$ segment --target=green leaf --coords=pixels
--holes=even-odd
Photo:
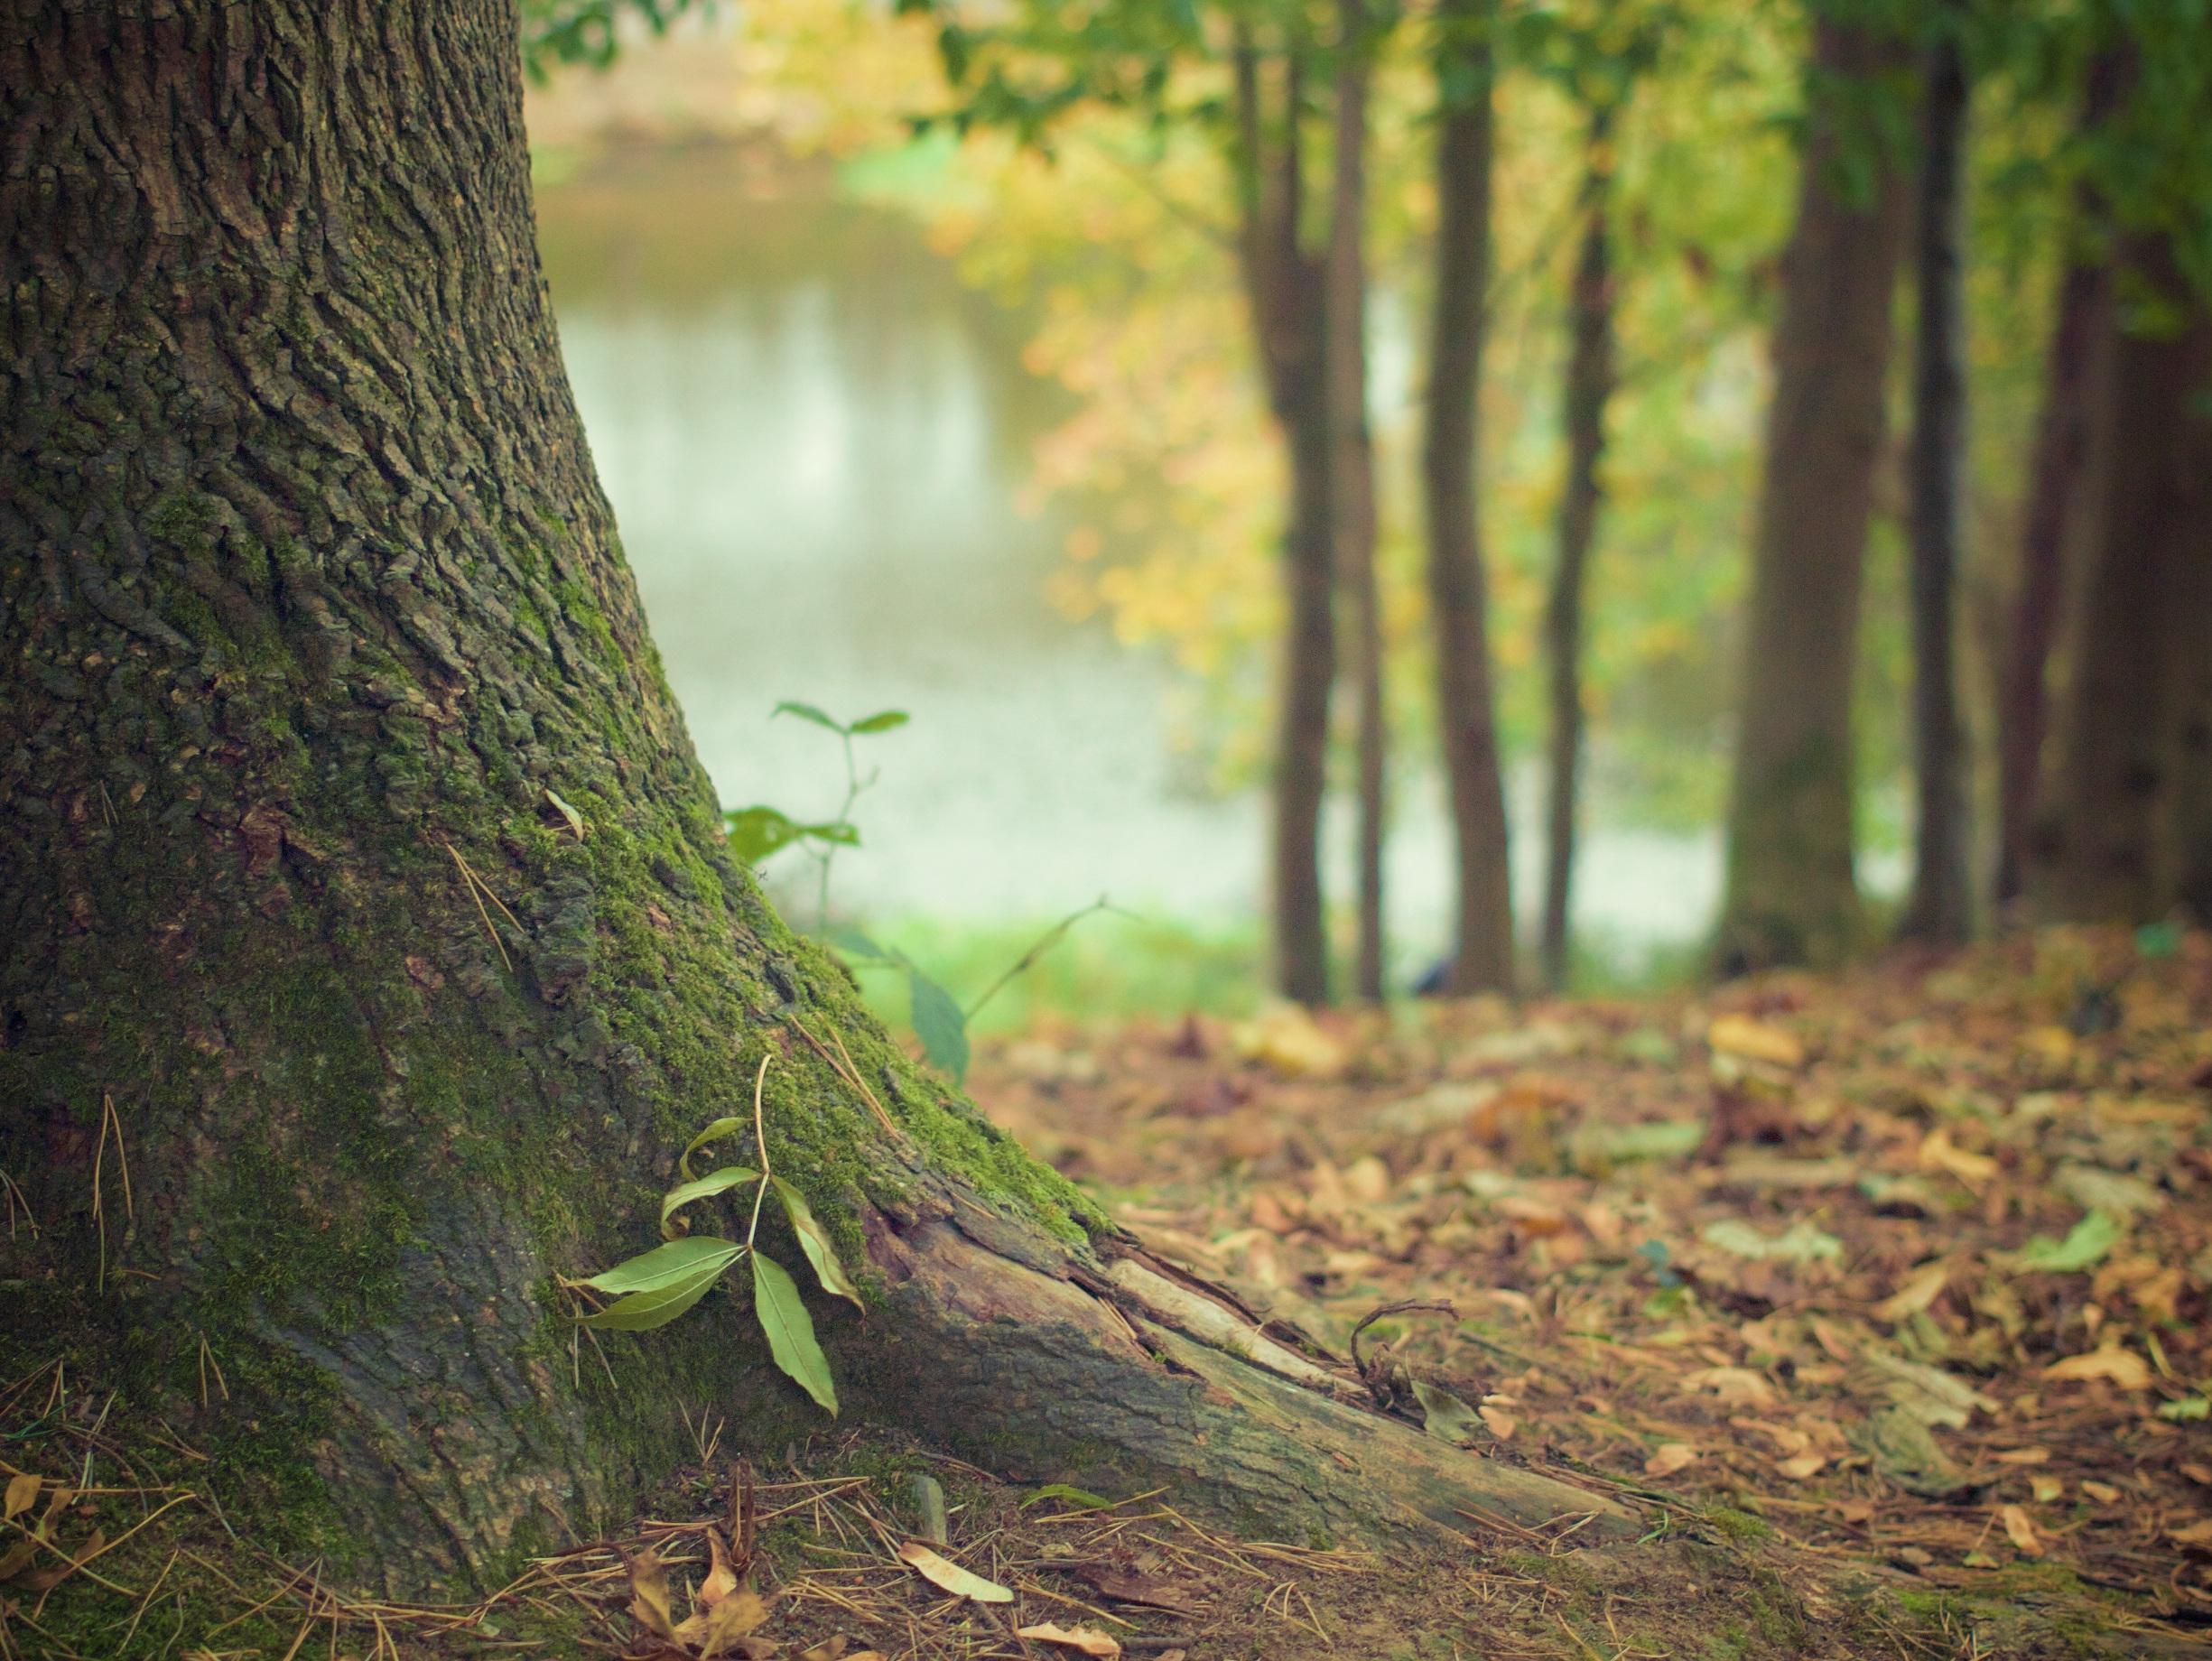
[[[846,735],[849,729],[816,706],[798,701],[782,701],[777,703],[770,719],[777,715],[790,714],[815,724],[841,736]]]
[[[2164,1402],[2158,1409],[2159,1416],[2170,1422],[2189,1422],[2202,1421],[2212,1415],[2212,1400],[2201,1395]]]
[[[800,839],[805,829],[773,807],[759,804],[724,813],[727,840],[733,856],[747,866],[756,865]]]
[[[690,1163],[692,1155],[709,1144],[750,1129],[752,1121],[748,1118],[723,1115],[710,1122],[686,1146],[680,1158],[680,1165],[687,1180],[693,1176]]]
[[[757,1182],[760,1174],[748,1168],[728,1166],[717,1169],[706,1176],[687,1182],[671,1190],[665,1195],[661,1211],[661,1227],[665,1239],[677,1239],[670,1225],[674,1212],[690,1202],[726,1192],[730,1188]]]
[[[746,1248],[739,1243],[705,1237],[692,1237],[659,1247],[581,1284],[603,1291],[627,1293],[606,1308],[579,1319],[581,1325],[615,1330],[645,1331],[667,1323],[695,1304]]]
[[[2089,1269],[2103,1260],[2125,1232],[2118,1220],[2104,1211],[2090,1211],[2060,1239],[2044,1234],[2032,1237],[2020,1250],[2006,1255],[2006,1260],[2020,1270],[2069,1274]]]
[[[841,1265],[829,1234],[812,1211],[804,1195],[792,1183],[779,1176],[771,1176],[771,1183],[786,1213],[804,1252],[825,1291],[850,1301],[865,1314],[865,1304]]]
[[[824,937],[832,946],[849,955],[883,962],[891,962],[898,960],[894,953],[878,944],[860,931],[850,928],[839,928],[831,931]]]
[[[916,967],[908,965],[913,1025],[930,1062],[949,1074],[956,1084],[962,1082],[971,1054],[965,1016],[948,993]]]
[[[771,1354],[778,1367],[833,1416],[838,1413],[838,1404],[828,1365],[816,1339],[812,1322],[788,1272],[756,1250],[752,1255],[756,1315],[769,1342]]]
[[[864,718],[851,724],[850,731],[853,735],[876,734],[894,729],[907,723],[910,718],[906,711],[896,710],[886,710]]]
[[[1412,1387],[1423,1411],[1425,1426],[1428,1434],[1455,1445],[1482,1437],[1485,1429],[1477,1413],[1454,1394],[1416,1378]]]
[[[1096,1494],[1064,1482],[1055,1482],[1040,1488],[1020,1502],[1020,1509],[1048,1501],[1057,1501],[1078,1510],[1089,1511],[1108,1508],[1113,1503]]]

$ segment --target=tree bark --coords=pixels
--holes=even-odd
[[[535,259],[513,8],[496,0],[277,0],[86,10],[55,0],[0,22],[0,96],[11,144],[0,186],[0,1161],[44,1226],[0,1245],[12,1307],[0,1346],[27,1364],[55,1353],[117,1390],[116,1415],[159,1414],[210,1456],[197,1474],[256,1543],[322,1559],[326,1578],[412,1596],[496,1581],[524,1554],[617,1523],[689,1444],[682,1407],[713,1406],[759,1446],[821,1423],[768,1364],[736,1290],[580,1366],[559,1283],[647,1245],[677,1152],[708,1118],[746,1111],[764,1054],[768,1150],[834,1232],[873,1307],[818,1321],[848,1405],[935,1432],[1008,1472],[1048,1471],[1117,1489],[1166,1480],[1213,1515],[1368,1540],[1454,1526],[1469,1506],[1524,1518],[1594,1508],[1604,1535],[1633,1526],[1621,1509],[1533,1473],[1469,1458],[1353,1405],[1342,1366],[1261,1337],[1234,1301],[1166,1271],[888,1039],[834,960],[785,929],[727,853],[714,797],[663,679],[572,404]],[[844,1047],[873,1107],[813,1048]]]
[[[2067,552],[2076,538],[2096,399],[2092,383],[2096,350],[2110,332],[2111,284],[2106,262],[2077,246],[2069,249],[2056,306],[2023,522],[2020,564],[1997,703],[2000,827],[1994,899],[2009,907],[2024,895],[2049,714],[2046,671],[2059,631],[2066,587]],[[2080,125],[2091,131],[2106,116],[2117,94],[2121,60],[2108,53],[2091,66]],[[2075,237],[2102,216],[2096,192],[2084,188],[2077,200]]]
[[[1331,701],[1336,675],[1334,474],[1336,434],[1331,414],[1325,320],[1327,276],[1323,264],[1302,246],[1299,227],[1303,209],[1299,69],[1296,51],[1286,51],[1277,64],[1283,83],[1274,112],[1266,106],[1261,54],[1247,37],[1237,49],[1235,69],[1242,211],[1241,254],[1248,302],[1270,408],[1285,443],[1291,496],[1284,543],[1287,608],[1274,803],[1272,875],[1276,983],[1282,995],[1306,1005],[1326,1004],[1330,996],[1324,896],[1320,863],[1320,826],[1325,791]]]
[[[1331,236],[1326,264],[1328,390],[1334,421],[1334,500],[1338,570],[1349,602],[1358,779],[1356,993],[1370,1003],[1384,998],[1385,942],[1383,854],[1386,831],[1387,729],[1383,673],[1384,649],[1376,563],[1376,513],[1372,446],[1367,413],[1365,219],[1369,25],[1365,0],[1340,0]]]
[[[1816,22],[1807,93],[1811,106],[1796,226],[1783,262],[1780,315],[1774,334],[1775,383],[1754,544],[1741,696],[1742,718],[1729,816],[1726,885],[1715,961],[1728,974],[1783,963],[1833,961],[1850,947],[1856,931],[1851,702],[1864,544],[1884,428],[1883,390],[1891,345],[1891,298],[1903,237],[1903,192],[1891,158],[1876,157],[1872,200],[1854,202],[1844,183],[1845,144],[1874,142],[1844,131],[1843,97],[1874,95],[1873,81],[1899,61],[1891,42],[1824,16]]]
[[[1569,976],[1571,887],[1576,831],[1585,715],[1582,685],[1583,601],[1588,560],[1603,497],[1602,466],[1606,412],[1615,384],[1613,276],[1610,258],[1613,105],[1591,110],[1586,167],[1581,190],[1582,237],[1569,294],[1570,348],[1563,404],[1568,460],[1557,524],[1557,552],[1546,617],[1550,700],[1550,740],[1547,872],[1539,953],[1545,985],[1554,992],[1565,988]]]
[[[1967,757],[1956,693],[1956,591],[1965,514],[1967,416],[1964,295],[1965,181],[1970,91],[1954,6],[1938,14],[1938,36],[1926,53],[1922,93],[1921,144],[1915,201],[1915,283],[1917,302],[1911,446],[1910,454],[1911,609],[1914,662],[1913,712],[1918,806],[1913,886],[1899,926],[1901,936],[1939,944],[1962,944],[1971,930]]]
[[[2212,427],[2201,403],[2212,377],[2212,322],[2187,289],[2164,243],[2137,236],[2123,249],[2123,265],[2153,302],[2144,311],[2185,316],[2185,327],[2133,333],[2115,314],[2088,487],[2093,511],[2067,653],[2069,673],[2031,849],[2030,897],[2037,915],[2050,920],[2142,923],[2164,915],[2180,897],[2198,856],[2189,845],[2206,822],[2205,766],[2212,712],[2205,701],[2207,562],[2212,560],[2212,514],[2207,513],[2206,470],[2212,463]]]
[[[1446,987],[1455,993],[1511,989],[1512,928],[1505,803],[1496,731],[1486,617],[1486,585],[1477,515],[1478,391],[1486,320],[1493,142],[1492,0],[1443,0],[1438,8],[1436,70],[1439,97],[1437,157],[1438,221],[1427,422],[1423,450],[1423,481],[1429,543],[1428,579],[1437,663],[1438,710],[1455,832],[1456,892],[1455,949]]]

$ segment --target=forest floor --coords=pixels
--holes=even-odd
[[[734,1469],[702,1421],[699,1460],[629,1538],[548,1559],[495,1605],[439,1612],[347,1602],[236,1552],[162,1568],[246,1614],[190,1656],[494,1656],[1066,1657],[1088,1653],[1210,1661],[1316,1656],[1556,1658],[2127,1656],[2198,1653],[2212,1629],[2212,1364],[2203,1322],[2212,1285],[2212,938],[2152,931],[2133,937],[2052,933],[1940,963],[1898,958],[1834,980],[1789,976],[1638,1001],[1432,1004],[1381,1014],[1046,1028],[983,1046],[970,1082],[978,1101],[1038,1154],[1092,1186],[1147,1243],[1345,1355],[1363,1318],[1408,1300],[1450,1306],[1384,1314],[1360,1337],[1365,1363],[1423,1386],[1412,1413],[1481,1457],[1523,1461],[1657,1498],[1655,1536],[1631,1547],[1585,1552],[1552,1532],[1478,1526],[1471,1552],[1420,1561],[1234,1541],[1179,1513],[1170,1493],[1097,1496],[1012,1485],[894,1436],[846,1432]],[[86,1619],[107,1638],[41,1648],[30,1588],[0,1588],[0,1655],[157,1656],[169,1629],[144,1543]],[[950,1498],[947,1557],[1007,1591],[1009,1603],[951,1594],[897,1554],[917,1531],[914,1480],[932,1477]],[[1089,1651],[1018,1631],[1048,1622],[1088,1635]],[[765,1604],[713,1566],[734,1556]]]

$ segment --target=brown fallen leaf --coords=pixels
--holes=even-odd
[[[1098,1594],[1111,1601],[1154,1608],[1184,1614],[1198,1614],[1204,1607],[1191,1595],[1168,1580],[1119,1569],[1106,1564],[1070,1564],[1070,1571],[1089,1583]]]
[[[2167,1537],[2178,1545],[2193,1549],[2212,1550],[2212,1519],[2205,1519],[2184,1526],[2167,1529]]]
[[[2006,1504],[2000,1508],[1999,1517],[2007,1536],[2016,1548],[2025,1555],[2039,1556],[2043,1554],[2045,1548],[2031,1520],[2023,1508],[2016,1504]]]
[[[1661,1478],[1679,1472],[1696,1461],[1699,1456],[1696,1449],[1686,1443],[1677,1442],[1661,1444],[1645,1461],[1643,1468],[1647,1475]]]
[[[1793,1480],[1806,1480],[1827,1465],[1829,1456],[1817,1452],[1808,1452],[1778,1461],[1776,1468],[1779,1473]]]
[[[911,1540],[901,1545],[897,1554],[900,1560],[934,1584],[951,1594],[981,1602],[996,1603],[1011,1602],[1013,1596],[1012,1591],[951,1562],[925,1545]]]
[[[1518,1418],[1498,1407],[1484,1406],[1478,1409],[1480,1417],[1494,1437],[1501,1442],[1509,1442],[1513,1438],[1519,1427]]]
[[[2060,1499],[2064,1490],[2064,1485],[2058,1478],[2046,1474],[2040,1473],[2031,1478],[2031,1489],[2033,1499],[2039,1503],[2049,1503]]]
[[[5,1517],[10,1521],[29,1509],[35,1504],[42,1488],[42,1480],[36,1474],[22,1473],[12,1477],[6,1485],[5,1499]]]
[[[711,1526],[706,1531],[710,1554],[710,1570],[698,1589],[695,1601],[702,1607],[711,1609],[739,1589],[739,1581],[718,1532]]]
[[[1891,1295],[1874,1305],[1872,1313],[1880,1320],[1893,1325],[1929,1308],[1947,1285],[1951,1272],[1947,1262],[1938,1261],[1918,1268]]]
[[[760,1597],[748,1587],[727,1595],[692,1615],[676,1628],[674,1637],[680,1643],[691,1647],[703,1661],[711,1661],[737,1653],[750,1633],[766,1620],[768,1610]]]
[[[2108,1505],[2119,1502],[2123,1496],[2122,1490],[2111,1485],[2092,1480],[2084,1480],[2080,1485],[2085,1494],[2100,1503]]]
[[[1122,1654],[1121,1645],[1111,1636],[1086,1627],[1066,1628],[1047,1622],[1017,1629],[1018,1637],[1075,1650],[1083,1655],[1111,1661]]]
[[[635,1554],[624,1554],[632,1597],[629,1612],[638,1623],[657,1637],[673,1641],[675,1637],[675,1624],[673,1619],[666,1573],[656,1554],[649,1546]]]

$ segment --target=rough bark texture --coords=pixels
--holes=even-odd
[[[1965,186],[1969,88],[1953,8],[1940,14],[1942,33],[1928,52],[1923,74],[1921,141],[1915,199],[1915,284],[1917,309],[1910,465],[1911,612],[1914,660],[1913,723],[1917,805],[1914,882],[1899,927],[1902,936],[1946,945],[1965,942],[1971,928],[1967,755],[1957,696],[1956,583],[1965,521],[1967,404],[1964,283]]]
[[[1492,0],[1445,0],[1438,7],[1437,238],[1428,408],[1422,470],[1429,542],[1428,579],[1437,663],[1438,710],[1455,832],[1456,891],[1455,947],[1447,986],[1455,993],[1511,988],[1512,929],[1505,803],[1496,732],[1487,627],[1486,584],[1477,518],[1478,394],[1487,306],[1493,139]]]
[[[11,1304],[0,1348],[58,1350],[212,1456],[200,1473],[234,1523],[348,1581],[414,1594],[495,1577],[521,1553],[615,1524],[688,1443],[682,1409],[711,1406],[770,1446],[821,1418],[769,1366],[736,1292],[579,1366],[557,1280],[642,1248],[679,1148],[707,1118],[743,1107],[767,1048],[767,1132],[776,1162],[838,1234],[876,1309],[819,1318],[849,1405],[943,1432],[1010,1469],[1088,1469],[1096,1486],[1172,1479],[1206,1510],[1284,1527],[1380,1537],[1471,1504],[1520,1515],[1575,1508],[1575,1491],[1439,1452],[1412,1430],[1274,1379],[1291,1368],[1231,1305],[1169,1276],[885,1037],[837,965],[785,930],[726,854],[713,796],[660,674],[566,389],[534,250],[512,8],[495,0],[74,7],[56,1],[0,20],[0,256],[10,279],[0,330],[0,1160],[44,1226],[0,1245]],[[795,1035],[841,1039],[894,1130]]]
[[[1851,945],[1856,928],[1851,703],[1863,551],[1884,428],[1883,388],[1891,346],[1891,292],[1902,242],[1904,192],[1891,157],[1875,157],[1873,199],[1857,202],[1845,194],[1843,144],[1874,145],[1873,134],[1843,132],[1843,106],[1873,94],[1869,82],[1896,66],[1895,49],[1872,34],[1823,17],[1816,22],[1808,87],[1811,107],[1797,221],[1783,263],[1780,313],[1774,333],[1775,381],[1755,538],[1740,704],[1742,714],[1729,817],[1726,885],[1715,961],[1727,973],[1780,963],[1832,961]]]
[[[1570,348],[1562,402],[1568,459],[1557,523],[1557,554],[1544,626],[1549,673],[1550,725],[1546,883],[1539,942],[1541,970],[1547,989],[1563,989],[1569,973],[1571,897],[1585,720],[1581,671],[1584,589],[1603,494],[1601,476],[1606,410],[1615,384],[1613,276],[1610,259],[1613,108],[1601,105],[1592,111],[1581,205],[1582,237],[1569,293]]]
[[[2212,750],[2212,710],[2205,703],[2207,563],[2212,561],[2212,427],[2202,401],[2212,382],[2212,322],[2187,295],[2165,247],[2138,239],[2124,254],[2130,276],[2172,308],[2194,311],[2181,332],[2128,333],[2121,319],[2111,340],[2088,487],[2094,517],[2086,533],[2084,568],[2066,653],[2069,672],[2031,850],[2030,896],[2036,914],[2047,919],[2141,923],[2163,915],[2176,902],[2201,853],[2187,845],[2203,833],[2206,755]]]
[[[1384,998],[1385,957],[1383,853],[1386,828],[1387,728],[1383,686],[1384,647],[1375,556],[1377,536],[1373,453],[1367,413],[1366,291],[1365,246],[1368,57],[1368,21],[1364,0],[1340,0],[1330,245],[1326,263],[1328,376],[1335,460],[1334,485],[1339,575],[1349,604],[1351,673],[1356,716],[1357,788],[1357,938],[1354,986],[1360,998],[1377,1003]]]
[[[2076,248],[2063,273],[2049,344],[2021,535],[2021,553],[1996,710],[1999,781],[1999,841],[1994,897],[2001,906],[2020,900],[2025,890],[2031,837],[2048,726],[2047,667],[2059,635],[2066,586],[2067,550],[2074,544],[2096,399],[2093,383],[2097,350],[2110,333],[2111,287],[2107,263]],[[2093,129],[2110,108],[2118,79],[2117,61],[2108,56],[2092,69],[2081,125]],[[2077,220],[2092,223],[2101,212],[2093,192],[2084,190],[2077,209]]]
[[[1301,97],[1297,56],[1287,52],[1269,65],[1247,39],[1235,54],[1241,179],[1242,183],[1241,265],[1269,403],[1286,445],[1291,499],[1284,539],[1287,614],[1280,697],[1271,862],[1276,983],[1284,997],[1319,1005],[1330,998],[1319,825],[1325,792],[1331,700],[1335,678],[1334,436],[1328,394],[1325,267],[1302,246],[1299,227],[1304,208],[1299,118]],[[1270,101],[1264,82],[1268,68],[1278,70],[1278,96]]]

